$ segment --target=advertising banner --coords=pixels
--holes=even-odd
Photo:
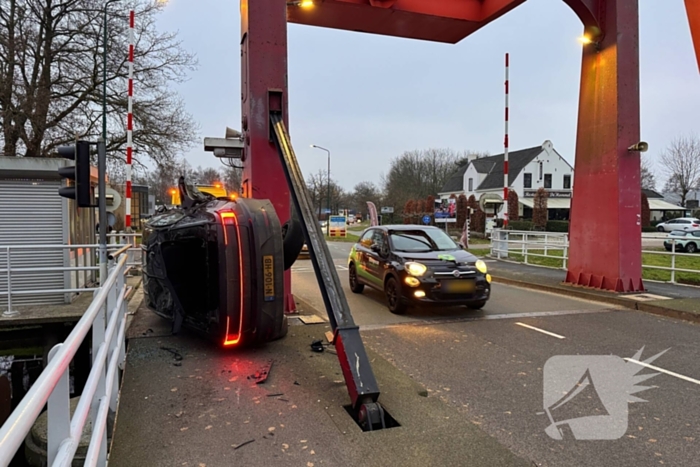
[[[367,203],[370,219],[370,224],[371,226],[375,226],[379,225],[378,220],[376,207],[373,202],[369,201]]]
[[[435,223],[456,223],[456,199],[444,199],[442,200],[436,200],[435,203],[434,217]]]

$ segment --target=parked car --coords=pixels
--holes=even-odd
[[[688,253],[694,253],[698,251],[698,247],[700,244],[700,230],[696,230],[691,232],[685,231],[672,231],[667,237],[664,242],[664,247],[669,251],[673,250],[673,240],[675,240],[675,251],[684,251]]]
[[[700,230],[700,219],[690,217],[686,218],[679,218],[660,223],[656,225],[658,232],[686,231]]]
[[[358,242],[353,246],[349,256],[349,280],[352,293],[362,293],[365,286],[377,289],[385,293],[389,310],[396,314],[404,314],[410,305],[440,304],[450,306],[464,305],[471,309],[480,309],[486,304],[490,296],[490,278],[485,262],[461,248],[442,230],[436,227],[412,225],[387,225],[367,228],[362,234]]]

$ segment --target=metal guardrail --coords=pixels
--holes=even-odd
[[[0,269],[0,274],[5,276],[7,291],[0,292],[0,297],[7,297],[7,308],[2,315],[6,317],[17,316],[19,312],[13,309],[12,298],[23,295],[72,294],[98,290],[91,285],[95,285],[98,268],[96,257],[100,246],[96,244],[80,244],[78,245],[0,245],[0,252],[5,252],[5,264]],[[58,289],[46,289],[13,290],[12,279],[14,275],[32,273],[48,273],[51,272],[62,272],[74,274],[70,279],[71,284],[75,282],[76,287],[66,287]],[[19,267],[13,264],[12,252],[21,250],[69,251],[70,266]],[[108,251],[110,255],[115,256],[115,250],[121,254],[127,246],[127,266],[131,268],[141,268],[141,253],[137,240],[142,234],[118,234],[108,235],[114,240],[119,240],[119,242],[108,244]],[[74,260],[76,265],[72,266]]]
[[[491,256],[500,259],[506,259],[512,254],[522,255],[524,264],[530,264],[529,259],[533,257],[554,259],[562,261],[561,269],[567,269],[569,242],[568,234],[564,233],[519,231],[494,229],[491,240],[491,247],[490,252]],[[671,276],[670,283],[676,283],[676,273],[688,273],[700,275],[700,269],[691,269],[676,267],[676,257],[687,257],[700,258],[700,254],[689,254],[676,251],[679,240],[671,238],[671,251],[642,250],[641,253],[653,255],[670,256],[671,267],[648,264],[642,264],[642,269],[669,271]],[[643,238],[666,239],[668,235],[659,236],[643,236]],[[559,250],[561,254],[550,254]],[[544,253],[538,253],[541,249]]]
[[[92,302],[65,341],[53,347],[49,354],[49,363],[4,424],[0,429],[0,466],[9,465],[47,403],[47,466],[70,467],[77,450],[89,415],[92,421],[92,431],[84,466],[107,466],[107,422],[110,409],[116,411],[119,391],[118,372],[125,360],[126,294],[127,290],[125,276],[128,267],[126,254],[122,254],[110,265],[104,285],[98,289]],[[69,366],[79,348],[90,331],[92,339],[92,365],[82,394],[72,417],[70,410]]]

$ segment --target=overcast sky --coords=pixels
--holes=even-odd
[[[510,146],[511,150],[534,146],[548,139],[567,160],[574,162],[578,92],[580,77],[582,25],[563,0],[530,0],[456,45],[441,44],[289,24],[289,72],[290,134],[305,175],[326,168],[326,153],[308,146],[313,143],[331,149],[331,174],[348,190],[363,179],[378,183],[392,158],[408,150],[436,147],[489,152],[495,154],[503,153],[504,53],[510,52]],[[649,158],[655,159],[674,137],[700,131],[700,78],[682,0],[640,0],[640,22],[642,139],[650,144]],[[178,87],[190,113],[201,126],[201,136],[223,136],[226,125],[240,130],[240,21],[238,0],[170,0],[159,25],[163,30],[178,31],[186,49],[198,55],[199,67],[188,82]],[[186,156],[191,165],[222,167],[211,153],[204,153],[200,142]]]

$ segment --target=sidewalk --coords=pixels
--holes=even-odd
[[[566,274],[564,270],[548,268],[492,259],[488,263],[489,269],[494,281],[517,286],[572,296],[585,299],[618,305],[637,310],[685,320],[700,323],[700,287],[696,287],[647,281],[643,282],[646,289],[645,293],[620,294],[594,289],[564,284]]]
[[[363,432],[343,407],[349,400],[337,358],[332,347],[321,353],[311,352],[310,343],[315,339],[323,339],[328,324],[291,325],[287,337],[260,347],[247,349],[222,349],[187,331],[178,336],[170,336],[169,325],[141,305],[128,332],[130,340],[117,420],[109,463],[111,467],[162,466],[212,467],[238,465],[254,467],[297,466],[450,466],[529,467],[532,463],[517,457],[508,449],[437,397],[428,395],[427,391],[385,359],[368,349],[368,354],[381,391],[380,402],[402,426],[375,432]],[[257,384],[249,378],[272,361],[265,383]]]

